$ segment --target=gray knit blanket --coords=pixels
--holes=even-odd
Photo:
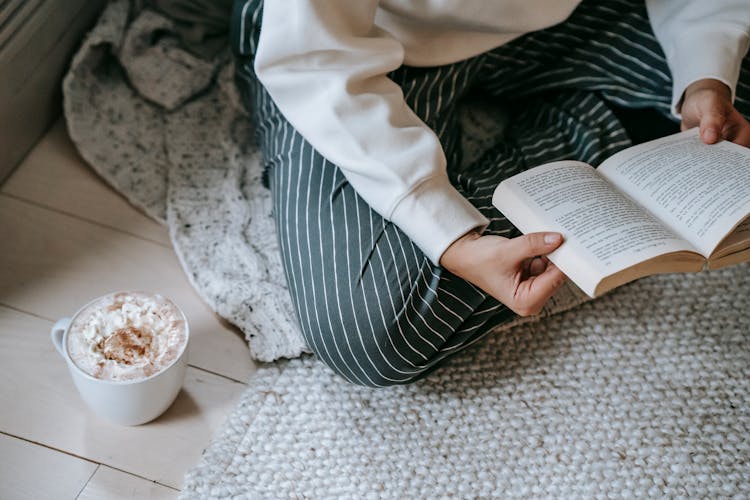
[[[226,42],[227,1],[189,0],[155,0],[148,2],[112,1],[75,56],[63,84],[65,118],[72,139],[82,156],[106,181],[147,214],[168,227],[172,242],[188,278],[203,299],[221,316],[245,332],[252,357],[263,362],[295,357],[308,350],[301,335],[285,282],[271,209],[270,192],[261,185],[262,167],[252,127],[233,85],[233,66]],[[480,102],[467,102],[462,111],[464,157],[469,165],[503,133],[499,112]],[[564,286],[536,320],[584,301],[584,295],[573,285]],[[524,321],[501,325],[506,330]]]

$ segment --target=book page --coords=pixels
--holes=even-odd
[[[493,202],[510,221],[525,233],[539,231],[559,231],[565,238],[565,243],[549,256],[551,260],[588,293],[604,277],[658,255],[680,251],[697,251],[693,247],[612,186],[590,166],[581,162],[561,161],[534,168],[503,181],[496,190]]]
[[[728,237],[725,238],[720,244],[714,254],[725,255],[732,252],[738,251],[745,248],[750,247],[750,217],[737,226]]]
[[[750,216],[735,228],[720,244],[714,252],[708,263],[708,269],[717,269],[742,262],[750,261]]]
[[[750,240],[750,218],[741,223],[734,231],[730,237],[726,239],[723,243],[729,244],[733,244],[741,241]]]
[[[715,248],[737,223],[750,213],[750,149],[725,141],[712,145],[706,145],[699,138],[697,128],[627,149],[606,160],[598,169],[599,173],[650,211],[682,237],[692,243],[704,256],[709,257]]]

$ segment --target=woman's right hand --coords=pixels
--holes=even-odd
[[[522,317],[539,313],[547,301],[565,281],[565,275],[551,262],[545,256],[560,246],[563,240],[561,234],[551,232],[533,233],[510,239],[491,235],[482,236],[475,231],[470,231],[448,247],[441,257],[439,264],[450,272],[468,281],[494,297]]]

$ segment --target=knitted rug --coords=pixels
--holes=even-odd
[[[426,379],[412,385],[370,390],[346,383],[309,356],[259,370],[220,433],[185,480],[182,498],[540,498],[701,498],[748,497],[750,491],[750,265],[694,275],[668,275],[646,278],[568,312],[492,336],[479,346],[467,350]]]
[[[285,282],[271,209],[270,191],[261,185],[262,164],[248,117],[241,106],[233,80],[233,69],[223,30],[228,13],[219,6],[232,2],[205,0],[135,2],[116,0],[109,4],[75,56],[63,84],[65,115],[70,135],[83,158],[114,188],[156,220],[167,225],[174,247],[188,278],[203,299],[221,316],[240,328],[245,334],[253,358],[265,362],[309,352],[296,323],[296,317]],[[476,100],[462,105],[464,161],[467,165],[492,146],[503,129],[502,112]],[[572,307],[586,298],[573,284],[563,287],[539,317]],[[513,328],[520,320],[502,327]]]

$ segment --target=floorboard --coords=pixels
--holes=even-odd
[[[191,333],[190,364],[244,382],[254,372],[255,367],[243,336],[235,329],[220,321],[210,308],[201,300],[186,278],[174,251],[154,243],[0,194],[0,277],[0,303],[51,320],[72,315],[81,306],[97,296],[117,290],[144,290],[161,293],[175,301],[185,312],[188,318]]]
[[[0,306],[0,364],[3,368],[0,380],[0,394],[3,400],[13,403],[0,405],[0,431],[89,461],[108,465],[175,488],[180,488],[184,473],[197,462],[202,452],[238,398],[245,385],[189,367],[183,389],[167,412],[152,423],[134,427],[125,427],[109,423],[91,412],[85,405],[76,391],[66,365],[52,345],[49,335],[52,322]]]
[[[156,500],[169,500],[177,498],[179,491],[142,478],[101,465],[96,471],[76,500],[106,500],[113,499]]]
[[[29,499],[44,500],[72,499],[79,493],[97,468],[97,464],[13,437],[0,433],[0,498],[7,500],[25,500]]]
[[[106,184],[78,155],[66,132],[64,121],[60,119],[40,141],[11,176],[0,188],[0,192],[19,198],[65,213],[153,241],[168,247],[172,247],[167,229],[134,207],[123,197]]]

